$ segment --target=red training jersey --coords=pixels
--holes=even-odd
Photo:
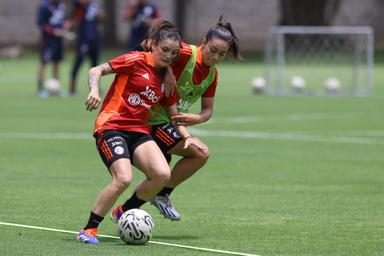
[[[165,97],[164,91],[163,76],[155,69],[151,53],[137,52],[131,52],[108,61],[116,75],[104,100],[99,114],[98,115],[95,124],[94,133],[112,129],[125,131],[140,132],[150,134],[150,127],[147,123],[151,107],[158,102],[164,106],[172,106],[177,100],[177,93],[170,98]]]
[[[173,72],[177,80],[180,76],[185,67],[189,60],[192,54],[192,50],[189,44],[183,42],[181,47],[179,56],[172,65]],[[212,68],[213,67],[206,66],[203,62],[201,50],[201,47],[198,47],[197,50],[196,65],[193,74],[193,80],[194,84],[200,84],[208,75]],[[218,74],[216,69],[215,79],[212,83],[207,89],[201,97],[214,97],[216,89],[218,82]]]

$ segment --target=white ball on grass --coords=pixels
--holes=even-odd
[[[300,91],[304,89],[306,87],[306,83],[304,79],[300,76],[292,76],[291,79],[291,84],[292,88],[296,91]]]
[[[61,90],[61,84],[59,80],[58,79],[50,78],[51,79],[47,79],[44,83],[44,89],[51,95],[59,95]]]
[[[258,94],[264,93],[266,89],[266,82],[264,78],[262,77],[256,77],[251,80],[251,89],[253,93]]]
[[[341,89],[341,84],[340,80],[334,77],[330,77],[326,79],[324,85],[327,93],[334,94],[339,93]]]

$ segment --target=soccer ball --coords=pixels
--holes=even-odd
[[[266,82],[264,78],[260,77],[256,77],[251,80],[251,89],[253,93],[258,94],[264,93],[266,88]]]
[[[335,94],[339,93],[341,88],[341,84],[340,80],[334,77],[329,77],[331,78],[326,79],[324,85],[327,93],[331,94]]]
[[[129,244],[142,245],[148,242],[151,238],[153,233],[154,227],[154,223],[152,217],[145,211],[141,209],[132,209],[125,212],[120,218],[118,222],[118,235],[125,243]]]
[[[51,95],[57,95],[59,94],[61,89],[61,85],[59,80],[54,78],[50,78],[52,79],[47,79],[44,83],[44,89]]]
[[[298,92],[302,91],[305,88],[306,84],[305,80],[300,76],[293,76],[291,79],[291,85],[294,90]]]

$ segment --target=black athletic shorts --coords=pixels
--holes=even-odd
[[[152,128],[152,132],[151,134],[153,138],[163,153],[168,163],[170,163],[172,158],[168,151],[172,148],[182,140],[183,140],[181,136],[173,126],[173,125],[169,123],[165,123],[163,124],[153,125]]]
[[[105,165],[109,169],[113,162],[119,159],[124,158],[132,159],[134,151],[137,147],[144,143],[154,139],[149,135],[144,133],[113,130],[107,130],[100,133],[95,133],[94,136],[96,140],[96,145],[100,155]]]
[[[62,60],[63,58],[63,45],[62,41],[55,40],[55,41],[47,43],[44,43],[42,48],[40,50],[40,57],[42,62],[45,63],[54,62],[58,62]]]

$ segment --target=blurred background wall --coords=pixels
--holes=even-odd
[[[301,0],[239,0],[235,1],[227,0],[153,0],[152,2],[159,7],[162,17],[173,21],[182,28],[184,40],[191,43],[197,43],[207,30],[207,29],[215,24],[220,14],[224,14],[232,24],[240,40],[242,51],[252,51],[259,50],[263,47],[264,41],[270,27],[281,24],[290,25],[329,25],[352,26],[372,26],[375,32],[376,47],[384,47],[384,30],[382,14],[384,10],[384,0],[315,0],[311,1]],[[41,0],[1,0],[0,5],[0,45],[5,46],[18,44],[26,46],[33,46],[37,44],[39,35],[36,25],[36,9]],[[122,12],[128,0],[97,0],[109,15],[103,25],[104,29],[104,42],[107,47],[124,47],[128,38],[129,24],[122,19]],[[64,0],[69,6],[72,0]]]

